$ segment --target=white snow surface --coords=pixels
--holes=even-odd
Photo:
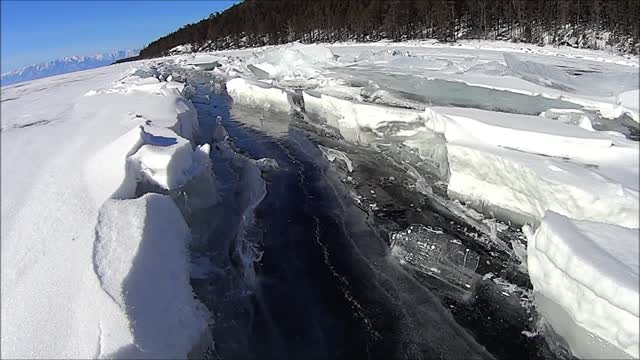
[[[621,349],[636,359],[639,355],[640,330],[638,295],[639,241],[640,233],[638,229],[630,229],[619,226],[588,221],[574,220],[550,211],[545,214],[536,232],[528,235],[528,262],[529,274],[535,290],[561,306],[579,326]],[[569,344],[573,348],[580,352],[582,340]],[[601,357],[594,353],[580,353],[586,358]],[[570,335],[564,338],[572,339]]]
[[[103,289],[117,305],[126,321],[105,321],[100,323],[101,334],[100,357],[139,358],[185,358],[189,349],[198,342],[207,327],[207,310],[193,296],[189,281],[189,272],[184,270],[190,266],[187,249],[190,232],[180,212],[171,198],[165,195],[147,194],[138,199],[120,200],[109,200],[102,206],[98,218],[94,256],[95,269]]]
[[[1,257],[2,292],[1,357],[10,358],[185,357],[202,336],[207,324],[207,313],[190,292],[187,248],[190,235],[180,212],[167,196],[149,195],[134,200],[137,179],[141,177],[131,165],[135,160],[164,175],[172,168],[162,168],[180,153],[182,161],[202,164],[202,150],[193,151],[190,142],[197,133],[194,107],[180,95],[179,87],[133,75],[132,66],[149,70],[144,63],[118,65],[2,88],[2,216]],[[179,177],[161,176],[157,182],[168,185],[180,184],[166,179]],[[170,144],[162,152],[151,147]]]

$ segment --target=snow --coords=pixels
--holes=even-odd
[[[135,199],[138,176],[129,165],[132,156],[162,172],[163,162],[179,153],[137,151],[168,139],[182,146],[180,150],[207,169],[205,148],[192,150],[191,143],[197,135],[196,115],[192,105],[180,94],[179,87],[158,86],[158,81],[131,75],[139,68],[147,68],[144,63],[118,65],[34,81],[27,84],[2,88],[2,99],[13,99],[2,104],[2,216],[1,257],[2,292],[1,357],[51,358],[140,357],[185,357],[205,334],[207,315],[191,293],[187,255],[189,232],[181,213],[167,196],[148,195]]]
[[[529,274],[535,290],[554,302],[569,314],[575,323],[590,332],[621,349],[636,359],[639,355],[640,326],[638,304],[639,230],[595,222],[574,220],[550,211],[544,215],[537,230],[528,236],[528,262]],[[580,342],[590,340],[577,338],[570,344],[571,348],[579,351],[584,347]],[[581,353],[582,357],[593,358],[597,354],[589,353]],[[572,340],[571,334],[561,334]]]
[[[190,231],[175,204],[167,195],[147,194],[138,199],[122,200],[109,200],[101,207],[97,225],[94,258],[96,273],[103,289],[118,306],[123,316],[128,320],[125,324],[108,322],[101,323],[100,357],[114,357],[129,358],[133,357],[158,358],[186,358],[188,352],[199,340],[207,328],[208,311],[193,296],[189,281],[189,262],[187,248]]]
[[[433,107],[426,110],[426,128],[443,135],[446,141],[446,154],[434,151],[433,141],[421,142],[410,140],[404,143],[420,150],[422,155],[437,163],[444,163],[445,159],[437,159],[445,156],[448,167],[448,191],[450,196],[464,200],[481,207],[485,204],[495,212],[505,209],[506,218],[517,223],[534,222],[540,219],[546,210],[553,210],[573,218],[600,221],[631,227],[638,227],[640,214],[638,208],[638,144],[614,137],[606,133],[586,130],[580,127],[541,117],[491,112],[477,109]]]

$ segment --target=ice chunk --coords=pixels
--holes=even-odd
[[[236,78],[226,82],[227,91],[236,103],[268,110],[287,112],[293,110],[293,104],[290,94],[284,90],[259,81],[253,81],[240,78]]]
[[[474,203],[486,204],[508,211],[505,215],[508,219],[517,223],[534,222],[542,217],[547,209],[575,218],[604,222],[635,228],[639,226],[640,217],[638,191],[603,176],[591,168],[558,159],[547,158],[506,149],[483,147],[475,148],[467,145],[447,144],[447,152],[450,175],[448,189],[450,196]]]
[[[628,114],[637,122],[640,122],[639,110],[640,106],[640,90],[630,90],[632,91],[627,91],[619,94],[617,98],[620,105],[626,109]]]
[[[529,61],[524,61],[519,59],[514,55],[510,53],[504,53],[503,55],[508,67],[512,73],[534,83],[553,88],[573,92],[576,86],[574,78],[556,66]]]
[[[424,114],[419,111],[363,103],[339,98],[322,94],[318,97],[307,92],[303,92],[305,112],[326,121],[328,125],[339,130],[342,136],[349,141],[361,143],[368,143],[367,136],[373,131],[374,136],[382,136],[404,129],[411,129],[422,126],[425,120]]]
[[[319,77],[321,67],[334,63],[335,56],[327,47],[320,45],[306,45],[298,43],[294,43],[272,49],[266,50],[251,61],[254,68],[258,68],[263,76],[266,74],[273,79],[284,79],[299,78],[305,81]]]
[[[275,170],[279,168],[279,164],[278,163],[275,159],[269,158],[262,158],[260,159],[252,161],[263,171],[271,171]]]
[[[482,143],[534,153],[558,157],[578,157],[596,150],[611,147],[613,141],[606,134],[596,133],[545,118],[525,115],[508,114],[476,109],[458,108],[433,107],[425,110],[429,120],[425,125],[436,132],[443,133],[449,143]]]
[[[353,167],[352,162],[344,152],[334,149],[325,147],[319,144],[318,146],[323,154],[330,162],[334,162],[336,159],[340,159],[346,165],[348,172],[353,172]]]
[[[571,320],[579,326],[601,338],[635,358],[639,356],[640,333],[638,284],[639,278],[639,230],[595,222],[573,220],[548,210],[543,217],[540,225],[533,235],[528,233],[528,262],[529,274],[535,291],[542,294],[569,314]],[[555,330],[568,341],[572,351],[588,358],[598,355],[584,352],[584,342],[588,342],[589,338],[580,338],[564,331],[571,327],[565,324]]]
[[[143,133],[143,144],[137,152],[129,157],[129,161],[133,163],[147,181],[154,183],[167,190],[174,189],[184,185],[191,179],[202,171],[207,165],[208,156],[200,156],[201,149],[194,152],[189,141],[175,134],[172,130],[145,125]]]
[[[102,204],[108,198],[124,199],[129,198],[134,196],[137,182],[136,177],[131,175],[131,171],[128,170],[127,158],[138,150],[143,143],[142,128],[138,126],[129,131],[98,151],[86,165],[85,170],[85,175],[90,192],[98,206]]]
[[[558,120],[564,123],[569,124],[575,125],[588,131],[595,131],[595,129],[593,128],[591,120],[584,111],[575,109],[548,109],[540,114],[541,118],[542,117]]]
[[[445,233],[441,229],[417,225],[413,225],[405,230],[391,233],[391,254],[398,258],[403,262],[425,273],[443,280],[467,292],[471,286],[480,276],[475,273],[479,263],[480,258],[478,254],[462,245],[459,240]]]
[[[101,334],[102,350],[101,356],[163,358],[186,358],[187,354],[203,335],[207,327],[208,312],[201,303],[194,299],[189,280],[188,242],[190,238],[190,232],[175,204],[169,197],[157,194],[147,194],[140,198],[128,200],[109,200],[101,208],[96,229],[94,256],[95,269],[102,287],[126,314],[130,329],[114,329],[105,324]],[[110,342],[110,334],[124,331],[131,331],[133,343],[114,344]]]
[[[433,193],[431,186],[427,182],[423,176],[412,166],[407,163],[405,165],[408,169],[408,174],[415,179],[415,187],[417,191],[425,195],[429,195]]]

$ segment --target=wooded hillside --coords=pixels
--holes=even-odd
[[[600,49],[608,48],[621,52],[639,54],[639,39],[640,0],[387,0],[247,0],[219,13],[215,13],[197,23],[187,25],[151,43],[141,51],[141,57],[153,57],[163,55],[176,46],[189,44],[196,50],[236,48],[277,44],[293,41],[309,42],[360,41],[423,39],[436,39],[449,42],[461,39],[486,39],[509,40],[537,44],[548,44]]]

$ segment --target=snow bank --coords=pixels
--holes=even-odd
[[[1,133],[3,150],[2,173],[2,296],[1,349],[3,358],[42,358],[157,357],[184,358],[205,335],[208,315],[191,292],[187,254],[189,232],[181,213],[170,197],[149,194],[134,200],[142,179],[149,179],[169,189],[184,185],[187,192],[196,177],[211,178],[207,147],[193,149],[191,143],[198,134],[195,109],[181,94],[181,86],[160,80],[160,71],[128,69],[132,64],[123,64],[68,76],[58,85],[53,77],[24,87],[7,112],[3,102],[2,123],[14,130]],[[51,125],[21,127],[18,119],[39,116],[38,106],[47,112]]]
[[[235,78],[226,83],[227,92],[233,99],[236,103],[258,108],[265,110],[288,112],[293,109],[293,102],[291,98],[291,94],[286,91],[262,82],[249,80],[240,78]]]
[[[118,306],[128,321],[125,329],[113,323],[102,323],[100,343],[100,357],[139,358],[185,358],[207,329],[208,312],[193,296],[189,281],[188,241],[190,237],[190,231],[173,201],[167,196],[156,194],[147,194],[138,199],[124,200],[108,200],[101,208],[96,229],[94,256],[95,271],[104,290]]]
[[[186,91],[184,84],[172,81],[160,80],[162,76],[155,67],[144,66],[130,70],[127,76],[101,89],[88,91],[84,96],[94,96],[102,94],[113,94],[132,95],[127,99],[123,101],[129,107],[136,110],[137,117],[144,118],[151,124],[161,127],[168,127],[184,138],[194,140],[198,133],[199,125],[197,119],[197,113],[192,103],[184,97]],[[153,95],[157,98],[146,102],[155,106],[140,106],[132,101],[137,97],[148,97],[144,95]]]
[[[545,213],[540,225],[534,234],[528,234],[528,260],[529,274],[535,291],[542,294],[565,310],[576,324],[627,353],[636,359],[639,355],[640,334],[638,285],[639,230],[595,222],[573,220],[551,211]],[[583,353],[588,347],[581,343],[594,341],[590,338],[581,338],[565,332],[565,328],[554,329],[568,341],[573,353],[585,358],[604,357],[611,358],[611,354]]]

